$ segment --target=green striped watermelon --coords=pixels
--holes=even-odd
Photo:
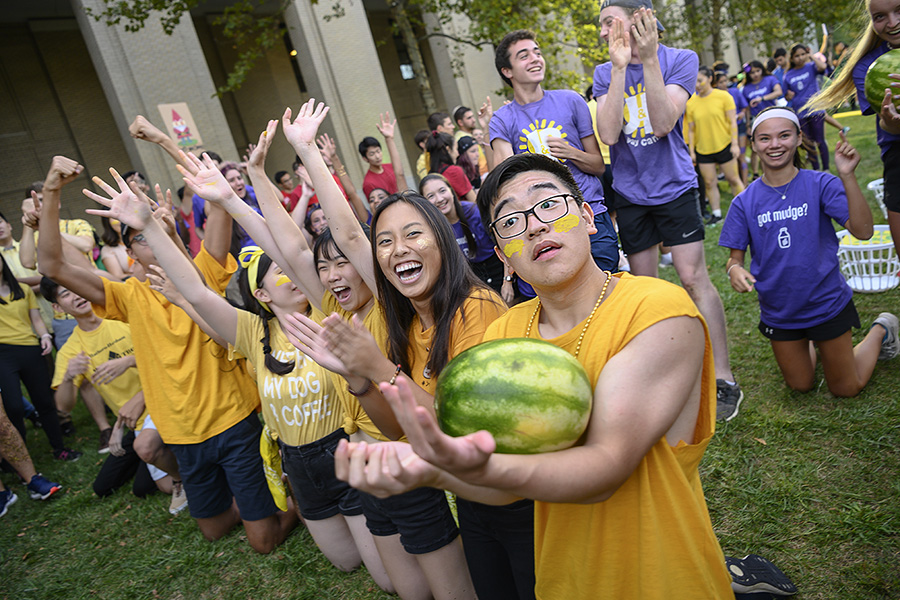
[[[900,49],[895,49],[887,52],[876,59],[867,70],[864,87],[866,98],[876,112],[879,112],[885,95],[885,89],[889,88],[891,83],[899,81],[889,78],[889,74],[900,74]]]
[[[456,356],[444,369],[438,379],[435,396],[435,409],[439,425],[444,432],[453,436],[460,436],[484,429],[490,432],[497,442],[497,453],[530,454],[553,451],[572,446],[586,429],[592,405],[592,388],[585,370],[571,354],[545,341],[523,338],[490,341],[471,348]]]

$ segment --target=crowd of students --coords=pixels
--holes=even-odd
[[[138,172],[93,179],[97,191],[83,190],[99,207],[105,245],[93,257],[94,239],[81,223],[59,220],[60,191],[84,170],[75,160],[55,156],[41,190],[23,203],[24,238],[19,245],[0,214],[3,274],[0,283],[0,393],[0,453],[35,498],[47,499],[62,487],[37,475],[24,447],[26,408],[18,383],[24,382],[57,459],[74,461],[81,454],[64,446],[61,419],[82,396],[101,432],[100,449],[110,453],[92,487],[104,497],[134,478],[133,493],[171,492],[171,513],[188,508],[206,539],[216,540],[241,523],[254,550],[268,554],[302,521],[323,553],[338,570],[365,566],[379,587],[403,598],[724,598],[743,593],[792,594],[797,588],[763,557],[726,558],[718,544],[703,497],[698,466],[718,421],[734,419],[744,398],[730,366],[723,305],[707,274],[699,190],[706,188],[713,224],[723,219],[716,175],[719,167],[735,194],[718,243],[732,250],[725,270],[735,291],[759,293],[761,334],[768,338],[787,386],[809,392],[819,357],[832,394],[856,396],[877,364],[900,353],[897,317],[883,312],[854,349],[850,329],[862,325],[837,262],[832,219],[862,240],[872,236],[873,217],[854,176],[860,154],[842,137],[833,157],[839,176],[831,175],[818,112],[846,96],[859,68],[890,43],[900,12],[879,13],[881,0],[870,0],[872,29],[836,80],[841,91],[814,95],[823,58],[796,44],[781,84],[753,62],[738,93],[692,52],[665,47],[649,0],[604,0],[599,19],[611,60],[595,68],[592,109],[575,91],[543,89],[545,64],[534,32],[512,31],[496,46],[495,66],[514,98],[495,112],[490,104],[430,115],[428,129],[416,135],[418,191],[408,190],[389,113],[377,125],[391,161],[385,163],[381,141],[365,136],[357,149],[368,166],[359,196],[329,135],[319,133],[330,109],[314,99],[268,123],[242,163],[224,162],[214,153],[188,154],[140,115],[129,128],[133,136],[161,146],[184,177],[179,206]],[[497,455],[487,432],[451,439],[436,426],[433,396],[438,375],[456,355],[483,341],[507,337],[538,337],[572,352],[594,383],[594,404],[587,431],[575,448],[532,456]],[[893,186],[896,112],[887,91],[877,125]],[[266,159],[279,127],[296,154],[293,170],[266,176]],[[743,175],[742,123],[763,173],[750,183]],[[682,288],[657,279],[660,245],[669,248]],[[803,169],[800,151],[806,138],[815,141],[822,171]],[[17,498],[0,484],[0,517]],[[774,106],[784,89],[797,110]],[[32,287],[50,303],[43,318]],[[620,244],[631,273],[620,272]],[[57,343],[53,377],[46,360]]]

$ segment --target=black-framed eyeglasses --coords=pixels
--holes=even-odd
[[[493,221],[490,225],[499,238],[506,239],[518,236],[525,232],[529,215],[533,215],[542,223],[549,224],[567,215],[569,211],[568,198],[574,198],[572,194],[563,193],[545,198],[527,210],[510,212]]]
[[[147,245],[148,243],[143,233],[139,233],[131,238],[131,244]]]

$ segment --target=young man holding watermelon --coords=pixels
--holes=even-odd
[[[589,235],[594,231],[593,216],[566,166],[541,155],[521,154],[508,159],[487,177],[477,199],[483,220],[490,225],[502,261],[534,286],[537,298],[514,307],[487,328],[484,339],[529,337],[542,339],[573,353],[593,384],[593,407],[586,433],[574,447],[550,453],[527,455],[495,454],[495,439],[485,430],[456,439],[442,433],[426,409],[417,407],[406,379],[380,384],[411,444],[343,445],[337,450],[337,475],[364,490],[382,497],[424,485],[448,489],[476,501],[501,504],[523,497],[535,499],[535,561],[537,598],[733,598],[730,578],[707,511],[697,468],[714,430],[716,405],[712,349],[706,323],[684,289],[661,280],[600,271],[591,256]],[[530,385],[521,380],[509,385]]]

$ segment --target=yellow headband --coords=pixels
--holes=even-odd
[[[255,293],[258,288],[257,284],[259,260],[264,254],[263,250],[257,246],[245,246],[241,251],[238,258],[240,265],[247,271],[249,288],[251,293],[255,298]],[[271,310],[266,304],[257,298],[258,303],[265,309],[271,313]]]

